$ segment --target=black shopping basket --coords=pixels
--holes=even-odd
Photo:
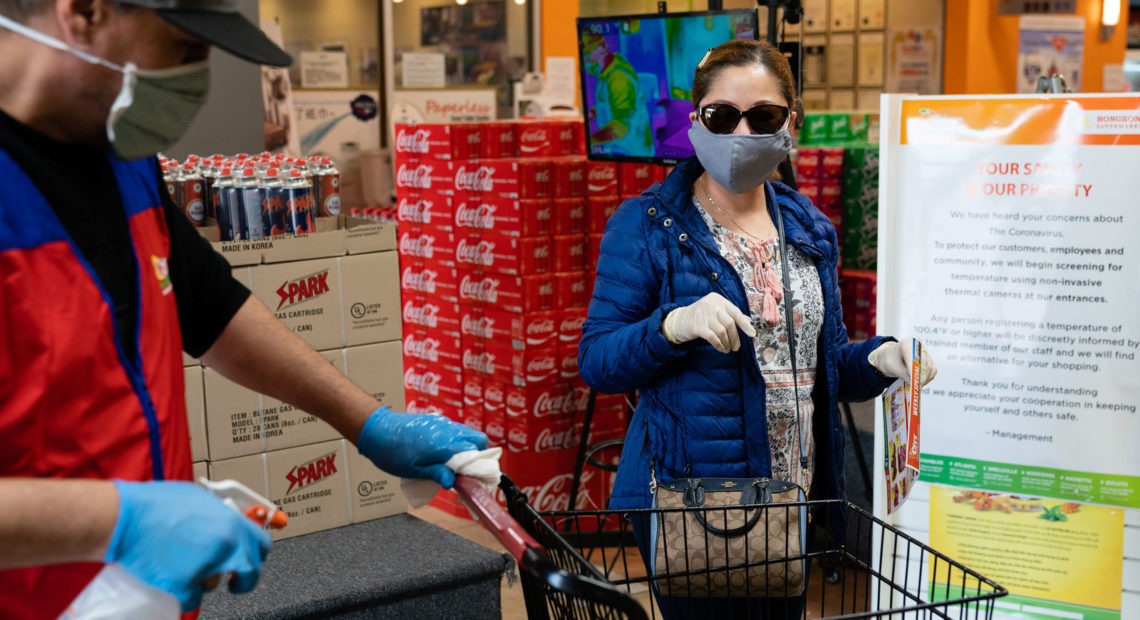
[[[659,517],[663,512],[695,509],[554,511],[537,511],[506,475],[500,487],[506,499],[508,515],[477,481],[461,476],[456,487],[486,528],[494,534],[519,562],[524,598],[529,619],[663,618],[651,593],[655,582],[667,579],[673,583],[694,573],[663,570],[658,576],[648,576],[632,534],[632,519]],[[815,561],[810,570],[802,618],[870,618],[991,620],[997,599],[1009,593],[1001,586],[849,502],[830,500],[767,505],[768,510],[795,507],[821,515],[830,509],[842,512],[847,524],[844,540],[814,545],[820,549],[779,561]],[[717,614],[724,617],[752,617],[756,607],[745,604]],[[755,510],[746,506],[713,508],[718,514],[728,510]],[[769,565],[774,561],[757,556],[754,563]],[[779,615],[768,613],[764,620],[774,620]],[[689,613],[695,618],[709,615]]]

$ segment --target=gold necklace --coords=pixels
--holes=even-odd
[[[715,209],[729,219],[730,222],[743,234],[758,242],[764,243],[768,241],[750,233],[741,226],[728,212],[721,208],[712,196],[708,188],[707,180],[704,182],[705,188],[704,192],[709,202],[713,205]]]

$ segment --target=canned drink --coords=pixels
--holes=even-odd
[[[262,214],[268,236],[277,236],[288,234],[288,196],[282,179],[277,168],[270,168],[266,172],[262,180],[264,191]]]
[[[178,199],[176,203],[190,221],[197,227],[205,227],[206,214],[204,184],[203,177],[194,164],[188,161],[183,166],[177,180],[178,194]]]
[[[291,234],[307,234],[313,231],[313,183],[300,169],[292,169],[284,185],[287,206],[286,227]]]
[[[238,217],[240,238],[247,240],[257,240],[267,237],[267,232],[262,212],[262,204],[264,197],[264,190],[261,186],[255,167],[248,167],[242,170],[242,175],[234,180],[239,199],[238,208]]]
[[[218,227],[220,241],[231,241],[240,237],[239,221],[237,215],[239,200],[230,168],[225,167],[220,169],[214,180],[214,195],[217,202],[215,209],[215,217]]]
[[[318,216],[338,216],[341,209],[340,184],[340,177],[339,172],[330,157],[322,157],[313,177],[314,183],[314,197]]]
[[[173,160],[164,160],[161,166],[164,184],[172,202],[176,205],[180,205],[180,199],[178,191],[178,180],[179,172],[177,166],[177,162]]]

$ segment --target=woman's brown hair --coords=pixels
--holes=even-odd
[[[796,100],[796,84],[791,68],[785,56],[775,47],[766,41],[760,40],[736,39],[712,48],[696,69],[692,89],[692,99],[695,108],[699,106],[699,102],[707,95],[717,77],[726,68],[759,64],[765,67],[777,80],[781,92],[790,108],[794,108]]]

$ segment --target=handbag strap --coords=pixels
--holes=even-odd
[[[784,309],[792,373],[795,403],[795,424],[799,441],[800,465],[802,469],[807,469],[808,461],[806,454],[804,435],[801,426],[800,405],[798,391],[798,380],[795,337],[792,307],[792,290],[790,282],[790,262],[787,255],[786,240],[780,207],[778,202],[775,206],[778,236],[780,259],[782,263],[782,278]]]

